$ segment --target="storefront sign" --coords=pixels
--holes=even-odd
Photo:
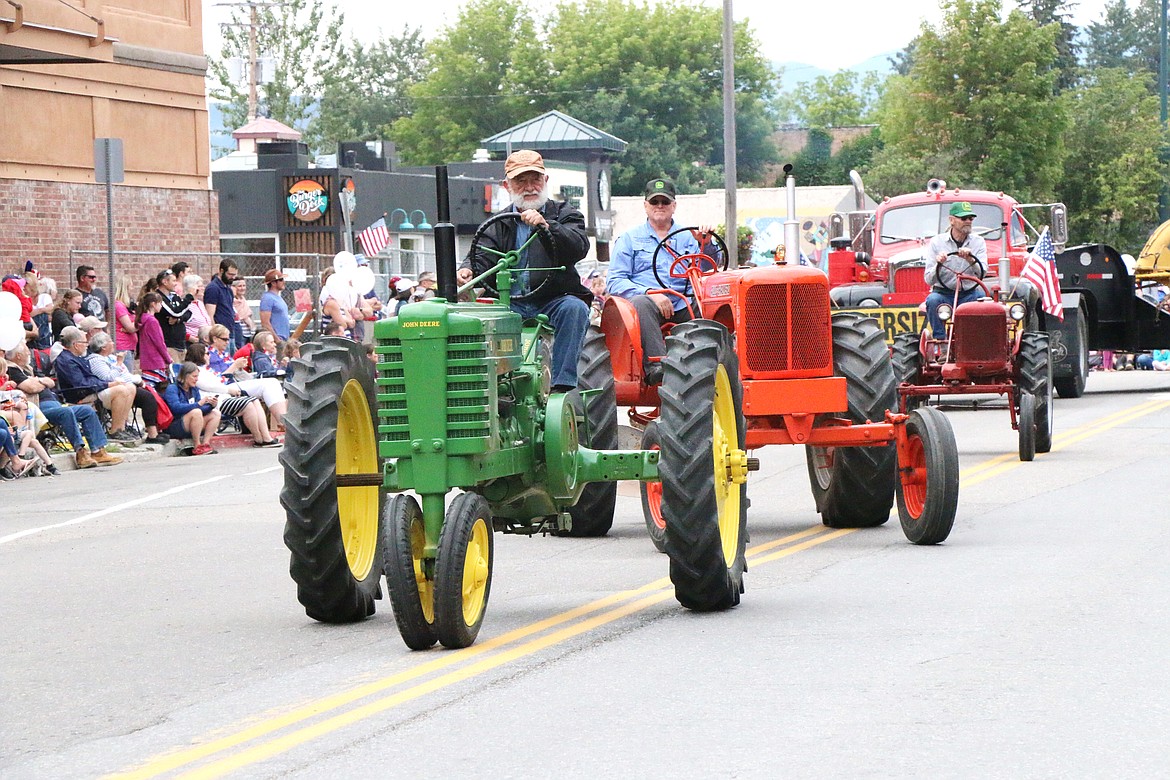
[[[290,186],[287,203],[290,212],[295,219],[304,222],[311,222],[321,218],[327,212],[329,199],[324,187],[319,183],[311,180],[301,180]]]

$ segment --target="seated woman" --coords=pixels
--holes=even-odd
[[[286,372],[279,365],[276,350],[276,343],[274,334],[269,331],[261,331],[253,337],[252,343],[251,360],[253,373],[259,378],[271,377],[282,378]]]
[[[166,431],[171,438],[191,438],[194,444],[191,455],[203,455],[215,452],[210,443],[218,427],[221,416],[218,406],[218,396],[211,395],[205,402],[196,386],[200,367],[190,362],[185,362],[179,368],[177,380],[166,385],[163,397],[175,418]]]
[[[232,361],[226,354],[230,338],[230,334],[227,328],[219,323],[211,328],[212,347],[208,352],[208,367],[222,378],[227,384],[234,384],[241,390],[250,395],[260,397],[272,415],[275,426],[281,427],[283,416],[287,408],[287,400],[280,380],[273,378],[237,378],[236,373],[242,371],[243,359]]]
[[[52,459],[43,446],[36,438],[36,426],[34,414],[24,394],[19,391],[8,391],[9,400],[0,402],[0,426],[6,429],[16,451],[7,453],[13,458],[8,468],[17,476],[38,476],[43,475],[56,476],[60,474]],[[26,454],[31,449],[40,462],[34,459],[25,461]]]
[[[135,392],[133,406],[141,411],[147,434],[146,444],[165,444],[170,438],[158,430],[157,402],[153,394],[144,388],[142,377],[131,373],[125,366],[123,353],[115,352],[116,343],[108,334],[101,332],[96,334],[90,339],[88,349],[88,359],[91,371],[101,380],[109,382],[117,382],[134,386]]]
[[[206,396],[219,396],[219,410],[223,418],[239,417],[253,436],[255,447],[277,447],[282,444],[272,436],[265,414],[257,396],[251,396],[241,390],[240,383],[228,383],[208,367],[207,347],[201,344],[193,344],[187,349],[186,360],[200,368],[195,386]]]

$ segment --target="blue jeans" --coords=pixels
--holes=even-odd
[[[50,423],[62,429],[75,451],[85,446],[85,442],[88,441],[90,449],[95,450],[104,448],[108,442],[106,434],[93,407],[86,405],[64,406],[57,401],[43,401],[38,405]],[[84,430],[84,441],[81,435]]]
[[[953,291],[941,292],[933,290],[928,296],[925,302],[928,321],[932,331],[932,337],[936,339],[945,339],[945,327],[943,321],[938,316],[938,309],[941,303],[951,303],[955,300]],[[960,293],[958,299],[959,304],[978,300],[985,295],[981,287],[977,286]]]
[[[576,387],[578,362],[590,321],[590,308],[582,299],[569,295],[561,295],[539,306],[523,302],[511,302],[511,309],[526,319],[533,319],[539,314],[547,315],[555,331],[552,350],[551,385],[558,386]]]
[[[0,449],[12,457],[16,457],[18,453],[18,447],[12,434],[7,424],[0,424]]]

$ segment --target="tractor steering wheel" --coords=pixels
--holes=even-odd
[[[482,223],[473,235],[468,254],[473,263],[482,237],[489,228],[503,221],[521,221],[520,212],[511,211],[495,214]],[[549,259],[555,264],[557,260],[557,250],[551,232],[544,226],[533,228],[533,237],[524,244],[526,248],[534,238],[539,238],[549,252]],[[511,301],[522,301],[533,297],[550,282],[551,275],[546,272],[539,285],[534,289],[511,296]],[[518,250],[502,251],[484,246],[482,250],[498,257],[496,262],[512,253],[518,262],[519,258]],[[480,282],[486,290],[498,297],[499,293],[486,278]],[[563,264],[558,270],[564,270]],[[515,272],[515,264],[511,267]]]
[[[659,242],[654,252],[651,265],[655,278],[663,289],[669,288],[658,273],[657,258],[664,248],[673,258],[668,270],[668,277],[688,279],[688,272],[692,267],[697,269],[700,275],[704,276],[713,274],[728,267],[729,255],[726,245],[722,237],[713,231],[709,234],[716,242],[723,258],[723,263],[721,269],[717,260],[701,252],[694,254],[679,254],[668,243],[671,238],[682,233],[699,230],[696,226],[678,228],[670,233]]]
[[[975,282],[983,291],[986,297],[992,297],[990,290],[985,283],[982,277],[977,276],[956,271],[948,268],[948,270],[952,270],[956,277],[957,287],[961,290],[961,283],[966,280]],[[969,268],[976,266],[978,262],[977,258],[965,258],[957,251],[947,253],[947,258],[952,257],[958,257],[965,260]],[[944,267],[945,257],[944,260],[937,263],[938,268]],[[936,279],[940,278],[936,269]],[[954,291],[958,294],[959,290]]]

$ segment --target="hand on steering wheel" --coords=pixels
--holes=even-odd
[[[729,254],[724,239],[712,230],[708,231],[707,226],[689,226],[674,230],[661,240],[656,247],[652,258],[651,267],[655,277],[662,288],[668,287],[659,273],[657,260],[660,252],[665,249],[673,258],[668,269],[668,277],[689,279],[688,271],[694,267],[702,277],[728,268]],[[670,238],[685,232],[691,232],[700,243],[700,252],[696,254],[679,254],[669,243]],[[707,233],[715,242],[722,255],[723,262],[721,267],[716,259],[702,252],[703,245],[700,236]]]
[[[522,221],[531,226],[533,231],[533,239],[539,238],[548,251],[550,260],[554,266],[557,262],[557,249],[546,223],[533,225],[531,219],[525,219],[522,213],[511,211],[493,215],[480,225],[473,236],[468,252],[473,264],[482,237],[489,228],[501,222],[510,220],[518,222]],[[511,296],[511,300],[520,301],[533,297],[551,280],[547,272],[537,287],[526,292]],[[513,254],[518,258],[518,250],[502,251],[485,246],[481,249],[501,259]],[[499,293],[486,278],[480,282],[487,291],[498,297]]]
[[[975,282],[983,291],[986,297],[991,297],[991,292],[983,280],[983,277],[956,271],[948,267],[956,276],[957,287],[956,294],[961,290],[962,282],[966,280]],[[947,254],[943,259],[938,261],[937,264],[940,268],[944,267],[945,260],[951,257],[957,257],[965,261],[969,268],[973,267],[982,271],[982,267],[977,257],[973,255],[969,255],[965,256],[958,251],[954,251]],[[941,278],[936,270],[936,278],[942,286]]]

